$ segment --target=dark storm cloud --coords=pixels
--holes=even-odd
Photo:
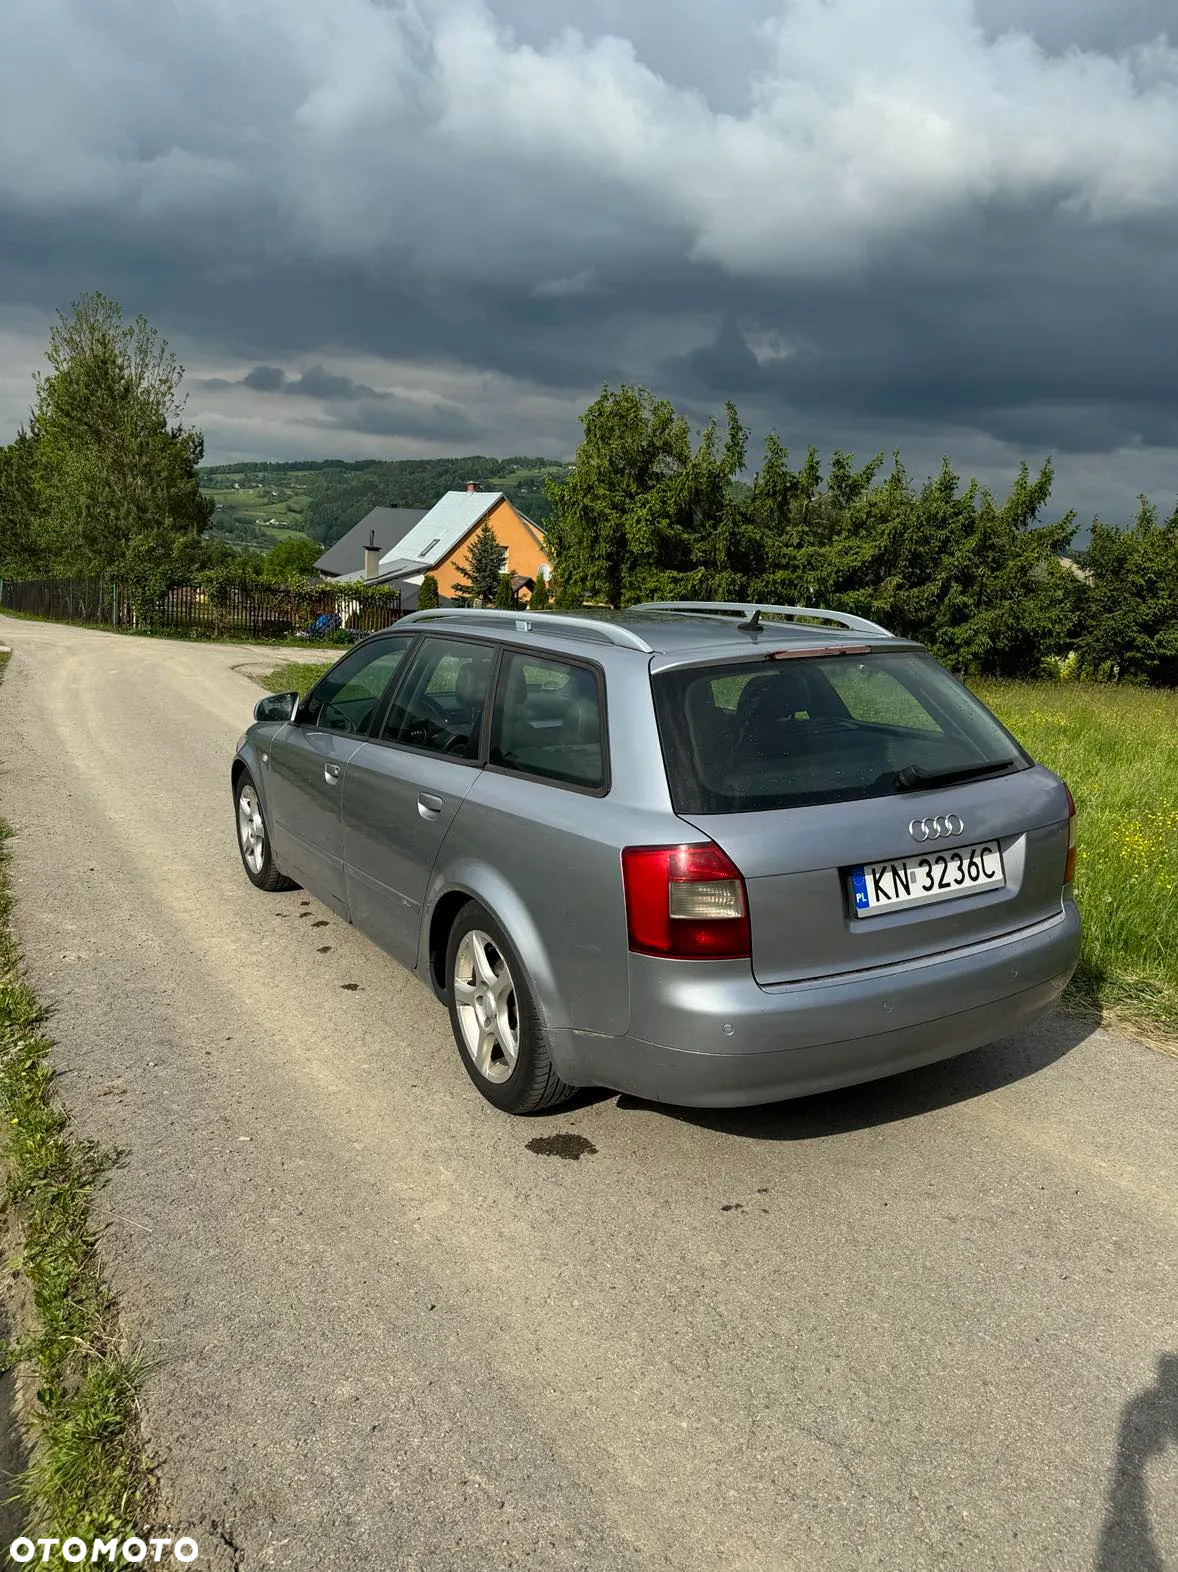
[[[284,390],[290,393],[314,397],[327,401],[365,397],[378,397],[374,390],[347,377],[330,373],[320,365],[314,365],[306,370]]]
[[[401,10],[362,0],[241,0],[231,12],[206,0],[131,15],[114,0],[58,0],[52,24],[41,0],[11,0],[0,57],[0,136],[14,154],[0,169],[0,310],[54,307],[95,286],[146,312],[183,349],[211,451],[377,452],[380,439],[569,450],[585,400],[605,381],[647,381],[702,417],[729,396],[758,430],[776,425],[792,442],[974,451],[993,467],[1054,450],[1091,484],[1091,459],[1126,448],[1139,455],[1140,485],[1166,484],[1178,447],[1169,352],[1178,324],[1172,281],[1178,254],[1178,51],[1157,37],[1172,20],[1172,0],[977,0],[679,0],[495,0],[424,0]]]
[[[1070,454],[1097,454],[1133,446],[1178,449],[1178,404],[1168,409],[1148,405],[1100,404],[1087,407],[1073,403],[1066,405],[1025,405],[1018,408],[983,410],[977,423],[998,439],[1035,453]],[[1178,492],[1178,475],[1174,476],[1170,490]]]
[[[397,437],[418,437],[434,442],[467,443],[474,434],[472,422],[462,409],[453,405],[418,405],[406,399],[386,399],[361,404],[351,414],[346,422],[347,428],[371,435]]]
[[[751,297],[719,321],[713,340],[676,361],[671,372],[714,398],[743,393],[768,405],[806,412],[813,426],[835,416],[865,427],[890,421],[914,426],[965,425],[1027,452],[1100,453],[1126,446],[1174,448],[1178,402],[1171,347],[1178,335],[1178,302],[1165,277],[1176,253],[1168,235],[1124,233],[1091,237],[1072,215],[991,213],[985,239],[969,229],[941,232],[935,256],[904,255],[876,267],[868,288],[839,277],[808,280],[782,292]],[[759,360],[749,346],[772,328],[783,352]]]
[[[376,436],[420,438],[433,442],[466,441],[476,429],[462,407],[443,399],[411,398],[390,390],[380,390],[347,376],[330,373],[322,365],[314,364],[297,374],[271,365],[256,365],[238,379],[218,377],[198,379],[199,391],[221,393],[237,387],[259,393],[314,400],[337,408],[326,418],[309,417],[303,422],[307,428],[322,431],[344,431]]]
[[[260,365],[251,369],[242,379],[242,385],[261,392],[276,391],[282,388],[287,377],[282,368]]]
[[[316,363],[297,375],[290,375],[284,368],[268,365],[255,365],[238,380],[219,378],[205,379],[201,384],[205,389],[219,391],[238,386],[265,393],[280,392],[289,396],[304,396],[326,401],[368,399],[378,399],[382,396],[374,389],[349,377],[332,373]]]
[[[745,337],[735,316],[730,313],[724,317],[716,337],[711,343],[689,352],[682,360],[683,370],[693,376],[707,389],[721,397],[735,398],[744,393],[769,391],[776,380],[780,383],[780,392],[785,390],[784,379],[776,378],[760,363]]]

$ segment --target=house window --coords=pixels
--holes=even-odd
[[[435,538],[427,542],[421,550],[421,556],[422,560],[429,560],[429,554],[439,543],[439,538]]]

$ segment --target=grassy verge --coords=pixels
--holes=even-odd
[[[281,664],[256,678],[271,693],[299,692],[304,695],[335,662],[289,662]]]
[[[11,903],[7,879],[7,827],[0,823],[0,1123],[3,1129],[3,1201],[9,1232],[19,1243],[20,1294],[31,1307],[17,1316],[17,1340],[3,1350],[5,1367],[23,1366],[35,1379],[36,1397],[29,1417],[30,1459],[17,1488],[27,1519],[26,1533],[89,1537],[141,1533],[153,1520],[153,1478],[140,1438],[138,1398],[141,1366],[121,1344],[115,1301],[99,1270],[90,1203],[115,1158],[71,1132],[68,1116],[54,1095],[50,1045],[40,1030],[46,1014],[21,977],[10,923]],[[0,652],[0,676],[8,656]]]
[[[1130,1027],[1172,1041],[1178,1040],[1178,692],[1070,683],[977,682],[973,687],[1038,761],[1059,773],[1070,785],[1078,805],[1079,849],[1076,892],[1085,923],[1084,956],[1070,993],[1075,1003],[1099,1008]]]

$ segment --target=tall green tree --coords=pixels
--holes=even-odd
[[[580,594],[554,572],[552,584],[550,591],[550,604],[553,609],[560,610],[581,610],[584,606],[584,600]]]
[[[23,427],[13,442],[0,448],[0,577],[21,578],[38,577],[46,571],[48,561],[38,523],[36,489],[36,442]]]
[[[837,450],[832,456],[829,475],[824,477],[818,451],[811,447],[797,470],[790,467],[790,453],[772,432],[766,439],[762,465],[747,495],[735,493],[729,507],[741,521],[746,588],[739,597],[786,604],[830,605],[858,579],[870,549],[860,514],[882,459],[879,455],[857,470],[850,455]]]
[[[1054,472],[1049,462],[1033,477],[1024,463],[1007,498],[1000,503],[974,480],[963,486],[946,459],[937,475],[915,491],[898,457],[885,481],[855,497],[833,542],[834,570],[826,586],[836,605],[865,614],[897,633],[921,640],[957,672],[1009,676],[1037,676],[1045,658],[1068,649],[1073,619],[1073,580],[1060,560],[1076,533],[1073,513],[1046,524],[1039,519],[1050,498]]]
[[[497,592],[504,559],[504,548],[500,545],[488,520],[484,521],[475,535],[467,552],[465,562],[458,567],[459,579],[451,586],[454,599],[461,605],[487,606],[493,602]]]
[[[1075,587],[1080,609],[1076,649],[1082,673],[1097,678],[1178,686],[1178,508],[1162,523],[1156,507],[1143,495],[1133,529],[1119,530],[1098,521],[1093,524],[1089,547],[1079,556],[1085,578]]]
[[[322,547],[306,535],[296,534],[287,537],[277,543],[264,555],[261,565],[261,575],[268,579],[281,582],[304,579],[313,572],[316,563],[322,553]]]
[[[654,596],[692,596],[714,580],[717,561],[723,563],[723,546],[713,542],[713,558],[700,550],[717,529],[730,483],[743,467],[748,435],[729,404],[726,438],[721,445],[713,422],[693,448],[690,426],[670,403],[639,387],[623,386],[615,391],[606,387],[583,417],[584,435],[568,478],[548,487],[553,512],[545,527],[546,544],[564,597],[618,606]]]
[[[535,610],[547,609],[550,605],[549,583],[544,574],[537,572],[533,590],[529,603],[529,608]]]
[[[511,576],[505,572],[501,572],[498,578],[495,596],[493,603],[496,609],[510,610],[514,608],[516,604],[515,596],[512,585]]]
[[[440,601],[437,578],[430,574],[425,574],[418,591],[417,609],[422,610],[438,608]]]
[[[38,377],[29,434],[35,449],[34,473],[36,528],[52,571],[59,573],[147,573],[160,576],[182,572],[198,554],[193,550],[212,517],[214,503],[201,493],[196,469],[203,455],[203,436],[182,422],[181,367],[163,339],[142,317],[126,323],[117,303],[98,293],[83,295],[52,327],[47,357],[51,371]]]

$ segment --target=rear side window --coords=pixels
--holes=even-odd
[[[854,656],[775,659],[677,669],[654,676],[654,696],[673,803],[679,813],[743,812],[889,795],[946,777],[958,779],[1026,766],[1030,762],[994,717],[930,657],[915,651]]]
[[[600,790],[605,783],[602,705],[597,674],[590,667],[520,652],[506,654],[501,668],[498,694],[492,723],[490,763],[501,768],[587,790]]]

